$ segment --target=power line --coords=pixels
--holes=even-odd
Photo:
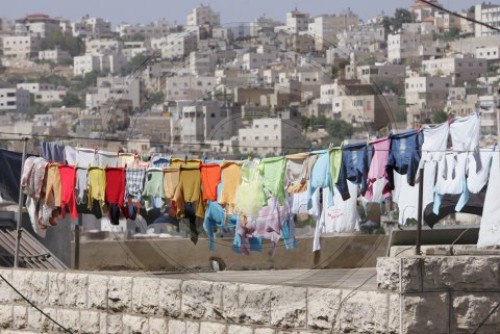
[[[0,278],[8,285],[23,299],[34,308],[48,319],[59,327],[65,332],[68,333],[73,334],[73,332],[58,322],[49,315],[43,311],[30,300],[25,296],[7,280],[4,276],[0,274]]]
[[[427,0],[418,0],[426,4],[430,5],[430,6],[443,11],[454,16],[461,18],[479,25],[481,25],[490,29],[500,32],[500,28],[495,27],[491,25],[463,15],[450,10],[443,7],[435,3],[431,2]]]

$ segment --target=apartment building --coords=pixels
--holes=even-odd
[[[475,57],[492,61],[500,59],[500,46],[492,46],[488,47],[483,47],[477,48],[475,53]]]
[[[337,42],[337,34],[347,30],[352,27],[356,27],[359,23],[359,17],[351,11],[350,10],[336,15],[322,15],[314,18],[313,21],[308,24],[308,34],[314,38],[315,42],[315,50],[322,51],[333,45],[332,44]]]
[[[196,75],[212,75],[215,69],[217,61],[217,56],[215,53],[207,51],[203,52],[199,51],[195,51],[190,53],[189,58],[189,66],[191,74]]]
[[[2,36],[2,44],[3,56],[7,58],[12,58],[20,60],[29,59],[36,56],[40,48],[41,42],[40,38],[27,35],[28,36]]]
[[[141,36],[146,39],[166,37],[170,33],[174,31],[177,25],[166,20],[159,20],[145,24],[121,24],[116,27],[116,31],[122,39],[129,39],[135,36]]]
[[[107,52],[120,52],[122,48],[122,43],[116,39],[108,38],[98,38],[94,39],[87,39],[85,42],[85,54],[98,55]]]
[[[44,83],[39,83],[33,82],[35,83],[23,83],[17,84],[17,89],[25,90],[30,92],[34,97],[34,101],[38,103],[46,103],[61,102],[65,95],[66,95],[67,91],[66,89],[57,89],[55,85]]]
[[[25,112],[29,109],[31,99],[29,91],[23,89],[13,88],[0,88],[0,111],[10,111]]]
[[[15,34],[19,36],[30,36],[38,38],[45,38],[52,32],[61,30],[60,20],[52,18],[47,15],[39,13],[34,13],[26,16],[15,21]]]
[[[500,4],[484,3],[475,5],[475,19],[476,21],[485,23],[495,27],[500,28]],[[476,37],[481,37],[488,36],[497,35],[500,33],[489,28],[479,24],[475,24],[474,27]]]
[[[93,71],[102,72],[119,73],[126,64],[126,59],[122,54],[116,53],[105,53],[103,54],[96,54],[94,55],[90,54],[79,56],[74,57],[73,62],[73,71],[75,76],[84,75]]]
[[[406,74],[406,67],[402,65],[386,63],[380,63],[372,65],[347,65],[345,70],[346,74],[346,79],[351,80],[360,80],[360,83],[364,84],[379,83],[384,83],[403,84]]]
[[[290,12],[287,12],[286,17],[286,26],[282,29],[289,33],[295,34],[304,31],[308,31],[308,26],[311,21],[310,13],[301,12],[296,9]]]
[[[259,45],[255,52],[248,52],[242,55],[242,69],[247,70],[260,69],[276,61],[279,54],[278,50],[273,46],[263,45]]]
[[[254,37],[259,35],[261,34],[270,33],[274,32],[274,28],[279,26],[282,25],[282,22],[277,21],[271,18],[269,18],[264,15],[258,18],[253,20],[250,24],[250,36]]]
[[[465,84],[474,85],[476,84],[476,79],[485,75],[488,71],[487,59],[467,57],[446,58],[426,60],[422,62],[422,73],[434,76],[450,76],[452,79],[452,86],[461,86]]]
[[[172,59],[183,58],[187,56],[192,52],[197,50],[197,35],[191,31],[184,32],[178,33],[173,33],[169,35],[158,43],[156,47],[160,49],[162,58],[168,59]],[[155,47],[152,45],[153,49]]]
[[[221,22],[220,13],[215,11],[209,6],[201,4],[193,9],[187,16],[186,20],[186,24],[188,27],[192,27],[205,25],[216,26],[220,26]]]
[[[107,77],[101,77],[97,78],[97,90],[86,94],[86,107],[90,109],[98,107],[109,101],[121,101],[125,100],[130,101],[133,109],[141,107],[141,87],[140,80],[137,78],[115,77],[109,76]]]
[[[217,80],[214,76],[204,76],[184,75],[182,76],[167,77],[165,90],[166,100],[193,100],[200,99],[207,96],[214,90]]]
[[[57,49],[53,49],[55,50],[43,50],[38,52],[38,59],[52,62],[56,64],[59,64],[63,62],[68,62],[72,60],[72,58],[68,51]]]
[[[96,17],[91,17],[87,15],[76,21],[71,23],[71,30],[74,37],[91,38],[100,38],[106,36],[112,35],[112,27],[110,22],[102,18]]]

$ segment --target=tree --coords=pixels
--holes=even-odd
[[[97,79],[99,75],[99,73],[95,71],[91,71],[93,72],[86,73],[83,77],[78,77],[76,78],[76,82],[74,85],[76,89],[76,90],[81,91],[86,89],[91,86],[96,85]]]
[[[147,62],[150,57],[146,54],[142,53],[138,54],[132,58],[124,68],[122,71],[123,76],[124,75],[128,75],[133,73],[141,68]]]
[[[448,114],[444,111],[437,111],[433,113],[432,118],[432,123],[437,124],[443,123],[443,122],[447,121],[448,117]]]
[[[64,33],[57,30],[49,33],[46,38],[42,41],[41,48],[44,49],[53,49],[57,48],[68,51],[72,57],[74,57],[83,54],[85,48],[84,43],[80,38],[75,37],[69,32]]]
[[[342,141],[347,138],[349,138],[353,135],[354,131],[352,124],[349,123],[343,120],[329,120],[326,124],[326,130],[330,136],[334,139],[338,140],[339,142],[334,144],[338,144]]]
[[[68,93],[63,97],[62,101],[62,105],[68,107],[84,107],[84,105],[81,99],[80,99],[78,95],[72,93]]]
[[[401,29],[402,25],[405,23],[410,23],[413,21],[411,12],[404,8],[397,8],[395,11],[392,23],[393,29],[393,31],[397,31]]]
[[[149,95],[145,97],[144,105],[144,109],[146,110],[151,109],[152,106],[156,104],[160,104],[164,103],[165,99],[165,96],[163,92],[158,92],[154,94],[153,93],[150,97]]]

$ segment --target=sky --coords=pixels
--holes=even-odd
[[[0,0],[4,5],[1,10],[0,17],[19,18],[30,13],[43,13],[53,16],[60,16],[75,20],[86,14],[106,18],[115,24],[123,22],[132,23],[147,22],[164,18],[170,21],[176,21],[180,24],[185,24],[186,16],[191,9],[202,3],[210,6],[221,13],[222,24],[229,24],[233,22],[249,22],[263,14],[269,17],[285,21],[285,14],[296,7],[302,11],[308,12],[313,15],[337,13],[349,8],[363,19],[367,19],[381,13],[392,14],[395,8],[409,6],[414,0],[265,0],[206,0],[202,2],[198,0],[87,0],[80,1],[75,0]],[[452,10],[460,10],[468,8],[482,0],[441,0],[441,4]]]

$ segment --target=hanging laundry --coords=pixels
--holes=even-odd
[[[165,198],[169,199],[170,200],[174,199],[175,194],[179,183],[180,173],[180,169],[176,167],[169,167],[163,169],[164,175],[164,184]]]
[[[118,167],[114,168],[110,167],[105,168],[106,177],[106,181],[105,200],[108,206],[109,210],[109,215],[111,224],[115,225],[119,225],[120,214],[121,210],[124,205],[125,189],[125,181],[126,173],[124,168]]]
[[[66,210],[68,210],[71,216],[71,218],[76,219],[78,216],[76,205],[75,191],[76,179],[76,170],[75,166],[71,165],[58,165],[59,170],[61,183],[61,199],[60,203],[62,218],[66,217],[65,216]]]
[[[248,217],[256,217],[261,209],[267,204],[267,200],[264,191],[263,181],[260,172],[260,162],[257,158],[252,160],[244,162],[241,167],[241,183],[236,192],[234,203],[235,203],[235,210],[238,214],[247,216]]]
[[[392,193],[392,201],[397,204],[399,213],[398,222],[401,225],[405,225],[408,219],[418,219],[418,208],[419,188],[419,184],[417,183],[412,187],[407,181],[407,176],[402,175],[395,171],[393,175],[394,179],[394,189]]]
[[[98,158],[96,150],[92,149],[81,148],[77,148],[76,151],[76,163],[78,167],[86,168],[99,166],[99,158]]]
[[[467,188],[470,193],[475,194],[479,193],[488,183],[490,179],[490,172],[492,160],[495,153],[495,147],[490,147],[484,148],[479,152],[479,160],[475,159],[473,155],[469,155],[467,162]],[[483,168],[478,168],[478,162],[482,167]]]
[[[498,247],[500,244],[500,188],[498,185],[500,178],[500,150],[496,147],[492,158],[490,174],[489,178],[490,180],[486,193],[484,201],[484,206],[480,226],[477,248]]]
[[[169,167],[171,159],[171,157],[170,156],[154,155],[155,156],[151,157],[151,166],[153,167],[162,168]]]
[[[379,197],[379,194],[375,193],[375,190],[381,191],[383,197],[386,198],[390,196],[390,191],[387,185],[388,183],[388,178],[386,168],[388,162],[390,145],[390,138],[386,137],[381,139],[376,140],[370,143],[372,145],[373,151],[368,175],[367,190],[365,194],[365,199],[372,202],[374,197]],[[380,185],[377,190],[374,185],[377,180],[382,180],[378,182]]]
[[[357,143],[353,144],[345,145],[342,148],[342,163],[338,178],[337,187],[338,190],[344,200],[348,200],[350,195],[349,187],[347,181],[350,181],[360,186],[360,191],[361,195],[364,195],[366,190],[369,167],[368,158],[368,147],[366,143]]]
[[[176,168],[178,168],[188,166],[193,166],[193,164],[201,164],[201,161],[198,159],[183,159],[175,158],[171,160],[169,167]]]
[[[46,186],[45,204],[48,206],[54,206],[61,207],[61,177],[59,169],[57,163],[52,163],[48,165],[47,171]]]
[[[453,151],[460,152],[478,152],[479,148],[480,134],[480,118],[479,114],[475,113],[473,115],[466,117],[456,119],[451,123],[450,128],[450,132]]]
[[[220,164],[214,163],[205,163],[201,165],[201,172],[202,192],[204,201],[217,201],[217,187],[221,181],[221,168]]]
[[[28,157],[25,162],[21,182],[23,193],[27,195],[26,206],[34,231],[41,237],[45,237],[47,228],[56,224],[54,220],[52,220],[52,213],[56,206],[47,206],[44,202],[44,184],[46,172],[47,162],[44,158],[38,157]]]
[[[254,236],[255,229],[255,225],[249,225],[245,220],[239,219],[236,226],[232,249],[237,253],[245,255],[250,255],[251,251],[261,252],[263,247],[263,238]]]
[[[94,203],[94,201],[98,202],[101,208],[104,207],[105,202],[106,182],[106,173],[104,169],[100,167],[90,167],[88,170],[88,201],[87,206],[88,210],[92,210]]]
[[[88,202],[88,170],[87,168],[77,167],[76,174],[77,181],[76,182],[76,188],[75,190],[77,194],[76,197],[76,201],[78,205],[86,205]]]
[[[334,149],[330,150],[330,163],[331,183],[332,186],[331,189],[333,192],[333,185],[337,183],[338,181],[339,176],[342,164],[342,151],[339,147]]]
[[[277,198],[280,204],[283,204],[285,200],[285,177],[286,157],[273,157],[271,158],[263,158],[259,166],[262,174],[264,189],[272,196]]]
[[[457,212],[461,211],[469,199],[469,193],[467,189],[466,174],[466,166],[468,158],[468,153],[466,152],[457,154],[449,152],[445,156],[439,163],[438,168],[437,180],[434,189],[434,198],[433,213],[437,215],[439,214],[439,209],[443,196],[447,194],[450,195],[460,195],[460,197],[455,208]],[[454,166],[453,168],[449,168],[449,166]]]
[[[22,154],[1,149],[0,150],[0,165],[2,166],[2,170],[0,174],[0,195],[3,200],[17,203],[19,199],[19,185],[21,180],[22,166]]]
[[[394,175],[394,171],[402,175],[407,175],[407,181],[410,186],[414,186],[417,175],[421,157],[421,153],[420,151],[422,140],[420,131],[415,130],[411,130],[401,133],[390,135],[390,149],[389,156],[386,168],[388,179],[388,185],[391,190],[393,190],[395,186]]]
[[[135,164],[136,158],[136,154],[130,153],[119,153],[118,156],[118,167],[127,168],[136,168]]]
[[[98,151],[97,153],[98,165],[99,166],[103,168],[108,167],[118,167],[119,163],[119,160],[118,153],[102,151]]]
[[[219,199],[219,203],[223,206],[229,205],[231,213],[234,209],[235,203],[236,192],[241,183],[242,174],[241,173],[241,164],[236,162],[225,162],[221,167],[221,180],[223,184],[221,195]]]
[[[144,190],[142,194],[143,199],[145,203],[146,210],[150,211],[149,210],[153,208],[161,208],[164,204],[165,195],[164,191],[163,176],[163,170],[158,168],[151,168],[146,171]]]
[[[318,189],[311,195],[312,206],[309,210],[308,207],[309,197],[306,188],[306,192],[296,193],[292,194],[292,202],[291,213],[297,215],[306,214],[311,216],[315,219],[318,219],[321,213],[320,198],[320,189]]]
[[[318,154],[318,158],[316,162],[313,167],[307,190],[308,194],[308,209],[311,209],[313,206],[312,200],[312,196],[317,189],[321,188],[325,188],[332,189],[332,170],[330,166],[331,160],[329,151],[323,150],[325,151],[317,151],[312,154]],[[332,193],[328,200],[328,204],[329,206],[333,205],[333,195]]]
[[[445,122],[440,125],[436,126],[425,126],[422,131],[423,135],[423,142],[421,147],[422,155],[421,153],[420,169],[425,161],[426,162],[432,161],[436,162],[441,160],[445,153],[448,145],[448,139],[450,130],[449,123]]]
[[[76,149],[68,145],[66,145],[64,149],[64,160],[66,164],[71,165],[76,165],[76,156],[77,154]]]
[[[204,215],[203,227],[209,239],[209,250],[212,251],[215,249],[215,228],[220,229],[224,227],[231,228],[236,228],[239,218],[237,215],[230,214],[226,215],[223,207],[218,203],[214,201],[208,201],[207,205],[207,209]]]
[[[205,207],[201,192],[201,184],[200,162],[191,162],[180,167],[179,182],[174,197],[177,207],[177,217],[184,217],[184,203],[190,203],[194,206],[196,202],[196,216],[202,218],[205,211]]]
[[[65,146],[59,144],[55,142],[42,142],[40,145],[40,150],[41,156],[45,159],[50,162],[65,163]]]
[[[288,193],[299,193],[307,191],[307,186],[310,176],[313,167],[318,157],[317,155],[311,155],[304,153],[299,153],[301,154],[287,155],[286,172],[286,185]]]

